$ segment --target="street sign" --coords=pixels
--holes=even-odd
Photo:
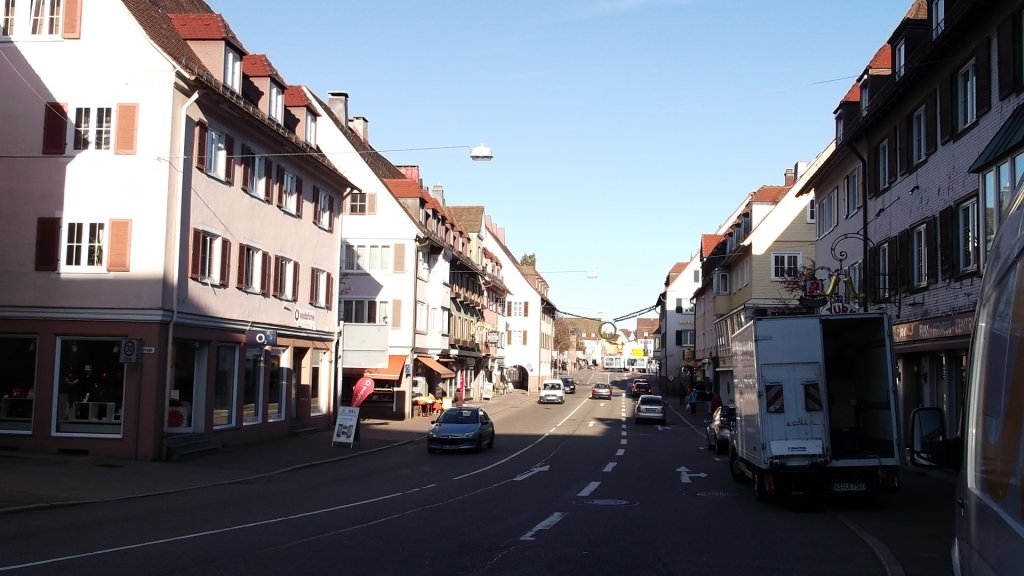
[[[133,339],[125,338],[121,340],[119,348],[120,354],[119,361],[124,364],[133,364],[138,362],[139,355],[141,352],[141,341],[138,339]]]

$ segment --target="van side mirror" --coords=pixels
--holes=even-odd
[[[915,466],[925,468],[953,468],[959,464],[955,460],[956,452],[951,441],[946,438],[944,413],[940,408],[930,407],[914,409],[911,414],[911,445],[907,452],[909,462]]]

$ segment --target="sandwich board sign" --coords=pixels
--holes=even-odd
[[[354,444],[358,423],[359,407],[345,407],[343,406],[338,408],[338,415],[332,440],[332,446],[336,443],[349,443],[351,448]]]

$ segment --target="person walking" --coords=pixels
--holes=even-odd
[[[687,400],[690,413],[696,415],[696,410],[697,404],[700,399],[700,395],[699,391],[695,388],[693,388],[690,393]]]

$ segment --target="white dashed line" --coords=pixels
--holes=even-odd
[[[560,512],[556,512],[546,519],[537,525],[530,531],[523,535],[520,539],[523,540],[534,540],[534,534],[539,531],[549,529],[552,527],[566,515]]]
[[[590,482],[586,487],[577,494],[577,496],[582,497],[586,497],[592,494],[599,486],[601,482]]]
[[[603,472],[612,472],[617,463],[613,462],[611,462],[607,464],[603,470]]]
[[[620,456],[624,455],[625,450],[620,448],[616,452],[616,456]]]

